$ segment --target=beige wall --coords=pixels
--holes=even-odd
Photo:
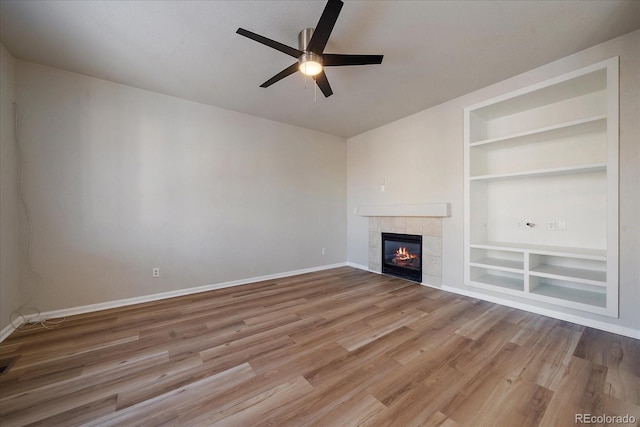
[[[25,294],[35,297],[34,305],[44,311],[81,306],[344,262],[346,258],[346,144],[345,139],[196,103],[24,62],[17,61],[17,101],[20,111],[19,128],[26,156],[25,188],[33,219],[33,265],[45,279],[43,287],[25,279]],[[160,267],[161,278],[152,278],[152,267]]]
[[[0,189],[0,330],[9,325],[11,312],[20,306],[19,263],[19,225],[18,170],[18,164],[14,133],[14,123],[13,104],[15,100],[15,60],[4,47],[0,44]]]
[[[452,202],[452,217],[443,219],[443,285],[466,290],[463,278],[463,108],[505,93],[614,56],[620,56],[620,318],[616,319],[584,313],[576,310],[567,310],[570,314],[625,328],[640,330],[640,268],[638,262],[640,256],[640,139],[640,32],[636,31],[531,71],[445,103],[352,138],[348,139],[348,262],[366,266],[368,231],[366,218],[358,216],[353,209],[361,205]],[[385,179],[385,192],[380,192],[381,178]],[[544,309],[552,306],[534,303]],[[475,292],[491,294],[474,288]]]

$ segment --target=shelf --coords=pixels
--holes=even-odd
[[[577,281],[597,286],[606,286],[606,272],[593,270],[565,267],[550,265],[540,265],[530,270],[531,275],[556,279],[576,280]]]
[[[607,76],[606,63],[602,62],[586,68],[575,73],[570,73],[547,82],[542,83],[471,106],[469,110],[486,120],[490,120],[515,114],[523,111],[532,109],[603,90],[607,88]]]
[[[553,305],[558,312],[570,313],[574,310],[614,317],[618,316],[619,282],[618,271],[619,81],[619,57],[614,57],[464,108],[465,201],[464,205],[465,285],[509,296],[504,300],[528,300],[532,306]],[[525,222],[535,222],[537,227],[523,227]]]
[[[471,266],[482,267],[496,268],[503,269],[507,271],[513,271],[522,273],[524,268],[524,262],[520,261],[507,260],[503,259],[486,257],[475,261],[471,261]]]
[[[520,252],[525,252],[542,255],[564,256],[585,259],[600,261],[606,261],[607,257],[606,250],[602,249],[568,247],[539,245],[534,245],[511,242],[495,242],[472,243],[469,247],[480,249],[489,249]]]
[[[604,293],[590,291],[551,285],[544,283],[540,283],[536,288],[531,291],[532,294],[539,295],[561,300],[570,301],[576,303],[603,308],[606,308],[606,294]]]
[[[518,279],[490,274],[486,274],[473,279],[473,281],[484,284],[505,289],[506,290],[518,291],[523,292],[524,290],[524,283],[523,279]]]
[[[589,132],[602,131],[606,130],[606,115],[598,115],[582,119],[545,127],[529,131],[473,142],[468,145],[473,148],[490,149],[501,149],[512,146],[537,142],[542,139],[555,138],[561,138],[565,136]]]
[[[496,174],[472,176],[470,177],[470,181],[485,181],[509,179],[520,178],[526,178],[544,176],[555,176],[559,175],[596,172],[606,172],[606,163],[600,163],[595,163],[580,165],[555,168],[543,169],[501,174]]]

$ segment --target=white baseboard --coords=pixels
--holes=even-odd
[[[39,314],[27,315],[22,321],[30,322],[47,319],[64,317],[107,309],[160,300],[168,298],[187,295],[219,289],[298,275],[346,266],[348,266],[376,274],[382,273],[373,271],[366,266],[350,262],[334,264],[291,271],[270,275],[260,276],[239,280],[225,282],[197,287],[177,290],[156,294],[70,308],[45,312]],[[633,338],[640,339],[640,331],[630,328],[614,325],[608,323],[542,308],[536,307],[521,303],[472,291],[444,285],[435,286],[424,283],[421,285],[482,300],[558,319]],[[19,325],[8,324],[0,332],[0,342],[4,341]]]
[[[537,314],[601,330],[637,339],[640,339],[640,331],[634,329],[586,318],[553,310],[532,306],[526,304],[513,301],[472,291],[444,285],[437,287],[424,284],[426,286],[445,291],[478,299]]]
[[[445,285],[437,286],[422,283],[423,286],[474,298],[514,308],[581,325],[625,336],[636,339],[640,339],[640,331],[630,328],[611,324],[570,314],[563,313],[549,309],[541,308],[522,303],[517,302],[472,291],[449,286]],[[371,271],[365,266],[353,263],[347,262],[347,265],[356,268],[378,274],[380,273]]]
[[[172,291],[149,295],[93,304],[43,312],[39,314],[26,315],[23,320],[26,322],[34,322],[48,319],[64,317],[107,309],[160,300],[174,297],[187,295],[225,288],[298,275],[341,267],[347,266],[347,262],[339,263],[309,268],[290,271],[269,275],[260,276],[244,279]],[[1,330],[0,343],[6,338],[17,328],[10,324]]]
[[[18,325],[14,325],[13,323],[10,323],[6,326],[0,331],[0,343],[2,342],[12,333],[19,327],[23,324],[23,320],[20,320]]]
[[[360,264],[349,262],[347,262],[346,265],[351,267],[370,272],[378,274],[382,274],[379,272],[371,270],[366,266]]]

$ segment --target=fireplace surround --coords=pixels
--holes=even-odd
[[[370,271],[382,273],[381,254],[381,232],[422,235],[422,283],[433,286],[440,286],[442,282],[442,217],[437,217],[375,216],[368,216],[369,224],[369,234],[368,267]]]

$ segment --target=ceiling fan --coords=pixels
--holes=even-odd
[[[332,96],[333,92],[323,69],[328,66],[343,66],[377,64],[381,64],[384,55],[365,55],[331,54],[324,53],[324,50],[337,19],[343,5],[342,0],[328,0],[320,19],[315,29],[311,28],[303,29],[298,36],[298,49],[293,48],[239,27],[237,33],[293,57],[297,58],[297,62],[288,67],[265,82],[260,86],[265,88],[298,71],[313,77],[316,83],[326,97]]]

